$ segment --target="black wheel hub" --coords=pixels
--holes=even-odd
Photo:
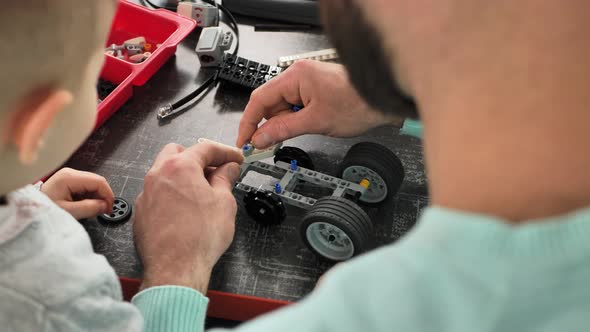
[[[312,170],[314,170],[314,165],[309,155],[303,150],[296,147],[282,147],[275,155],[274,162],[281,161],[289,163],[293,160],[296,160],[298,166]]]
[[[244,198],[245,207],[249,216],[259,223],[266,226],[280,224],[286,217],[285,207],[280,197],[274,193],[271,192],[258,190],[259,191],[252,191],[246,194]]]

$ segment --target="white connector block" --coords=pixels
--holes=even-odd
[[[288,67],[298,60],[308,59],[312,60],[321,61],[328,61],[338,59],[338,54],[335,48],[329,48],[331,49],[326,49],[304,53],[286,56],[279,57],[277,62],[279,66],[284,68]]]
[[[266,149],[254,149],[249,155],[245,155],[245,159],[244,162],[247,163],[252,163],[252,162],[261,160],[273,157],[276,153],[281,147],[283,143],[279,143],[279,144],[274,145]]]
[[[197,23],[197,27],[210,27],[219,25],[219,11],[217,7],[206,3],[200,2],[195,3],[187,1],[182,1],[178,3],[177,9],[177,13],[183,16],[188,17],[194,19]]]
[[[229,32],[224,33],[221,27],[209,27],[202,30],[195,50],[198,55],[202,67],[215,67],[220,65],[223,59],[224,52],[230,48],[234,36]]]
[[[241,151],[238,148],[205,138],[199,138],[196,143],[205,143],[216,144],[228,148],[240,151],[244,156],[244,163],[250,163],[261,160],[273,157],[280,148],[282,147],[282,143],[279,143],[270,147],[266,149],[257,149],[253,147],[250,143],[245,145],[245,146]]]

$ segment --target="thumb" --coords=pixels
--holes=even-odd
[[[208,179],[211,186],[216,189],[229,190],[231,191],[240,174],[240,167],[236,162],[231,162],[221,166],[217,168],[209,174]]]
[[[107,204],[104,200],[96,199],[86,199],[78,201],[68,201],[60,202],[59,206],[71,214],[74,218],[79,219],[94,217],[103,213],[106,213],[108,209]]]
[[[313,111],[312,106],[307,106],[299,112],[285,111],[267,120],[254,134],[251,141],[254,146],[259,149],[263,149],[291,138],[305,134],[317,133],[314,128],[317,126],[311,115]]]

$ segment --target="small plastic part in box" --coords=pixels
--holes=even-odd
[[[122,45],[126,42],[131,45],[130,40],[135,39],[139,42],[144,40],[137,37],[144,37],[145,45],[149,44],[151,48],[149,56],[139,63],[133,63],[125,59],[117,58],[117,49],[105,55],[105,62],[100,77],[117,85],[113,92],[98,104],[96,128],[100,126],[132,96],[133,92],[132,86],[140,86],[146,83],[176,51],[177,45],[197,26],[195,21],[164,9],[152,10],[125,0],[119,0],[118,6],[105,47],[105,50],[113,45]]]

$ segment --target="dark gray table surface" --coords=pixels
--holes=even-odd
[[[191,91],[212,74],[211,70],[199,70],[199,63],[194,50],[198,36],[198,28],[179,47],[174,57],[169,61],[143,86],[134,88],[134,97],[89,138],[68,162],[67,166],[97,173],[106,176],[116,195],[133,202],[142,189],[144,176],[158,151],[167,143],[174,142],[187,146],[195,143],[200,136],[228,144],[234,144],[242,111],[249,99],[249,92],[229,86],[220,86],[203,98],[188,111],[165,125],[158,124],[155,113],[160,105],[176,100]],[[332,264],[320,260],[305,247],[300,239],[299,228],[302,212],[292,208],[288,210],[289,217],[282,225],[268,228],[260,226],[247,217],[242,206],[237,216],[235,238],[231,247],[216,266],[209,289],[281,300],[296,301],[311,291],[317,280]],[[400,193],[380,207],[368,211],[376,226],[375,247],[392,243],[413,226],[420,210],[427,205],[427,194],[420,140],[414,138],[399,136],[396,128],[383,126],[355,139],[336,139],[310,135],[290,140],[284,144],[299,147],[309,152],[318,170],[333,175],[337,165],[351,145],[360,141],[372,141],[386,145],[400,157],[406,169],[406,178]],[[298,53],[329,47],[328,39],[319,32],[255,32],[249,19],[240,19],[241,45],[240,56],[268,64],[275,64],[278,56]],[[142,267],[134,248],[132,232],[132,221],[119,225],[106,225],[91,219],[82,222],[90,235],[95,251],[105,256],[120,276],[141,278]]]

